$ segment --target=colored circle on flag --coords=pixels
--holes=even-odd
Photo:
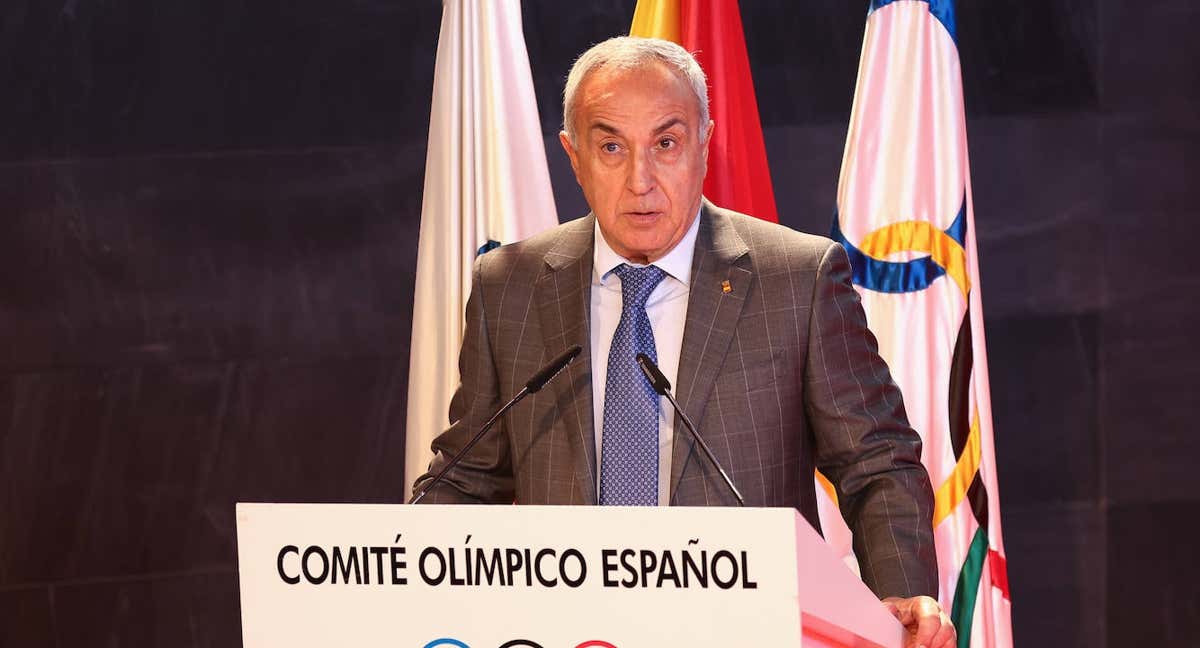
[[[857,245],[850,241],[841,230],[838,214],[835,214],[831,238],[841,243],[846,250],[852,264],[854,284],[873,291],[888,293],[909,293],[926,289],[937,279],[948,274],[965,297],[970,288],[965,249],[966,219],[966,202],[965,195],[957,216],[948,229],[940,230],[925,221],[901,221],[888,224],[871,232]],[[904,252],[918,252],[926,255],[907,261],[888,261],[889,256]]]

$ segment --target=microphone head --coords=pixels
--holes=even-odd
[[[554,377],[580,354],[582,349],[580,345],[574,345],[552,360],[546,365],[536,374],[527,381],[526,386],[526,390],[530,393],[535,393],[539,390]]]
[[[637,363],[651,385],[655,392],[662,396],[666,396],[671,387],[670,383],[654,362],[646,355],[646,354],[640,353],[636,356]]]

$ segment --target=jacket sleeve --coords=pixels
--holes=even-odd
[[[806,369],[806,409],[816,441],[816,465],[836,486],[840,509],[853,533],[853,544],[864,582],[880,597],[928,595],[938,596],[937,566],[932,529],[933,496],[928,475],[921,461],[921,438],[908,424],[900,391],[878,351],[877,341],[868,328],[861,302],[851,283],[851,266],[843,247],[833,242],[825,251],[817,270],[810,323],[810,348]]]
[[[433,440],[431,447],[435,454],[427,472],[415,480],[413,492],[418,494],[450,460],[483,426],[500,405],[499,383],[489,335],[483,281],[484,264],[489,255],[482,255],[475,261],[471,292],[466,306],[464,336],[459,358],[460,382],[451,401],[449,412],[449,427]],[[509,443],[502,418],[494,426],[424,499],[421,503],[512,503],[514,490]],[[420,380],[421,376],[410,376],[408,380]]]

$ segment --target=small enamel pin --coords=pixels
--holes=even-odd
[[[728,280],[724,280],[721,285],[722,289],[722,292],[727,294],[732,292],[732,288],[730,283]]]

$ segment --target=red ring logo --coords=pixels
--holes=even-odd
[[[456,639],[445,637],[428,642],[423,648],[453,647],[456,648],[471,648],[465,643]],[[533,641],[525,639],[514,639],[501,644],[498,648],[543,648],[541,645]],[[617,648],[614,644],[601,640],[589,640],[579,644],[574,648]]]

